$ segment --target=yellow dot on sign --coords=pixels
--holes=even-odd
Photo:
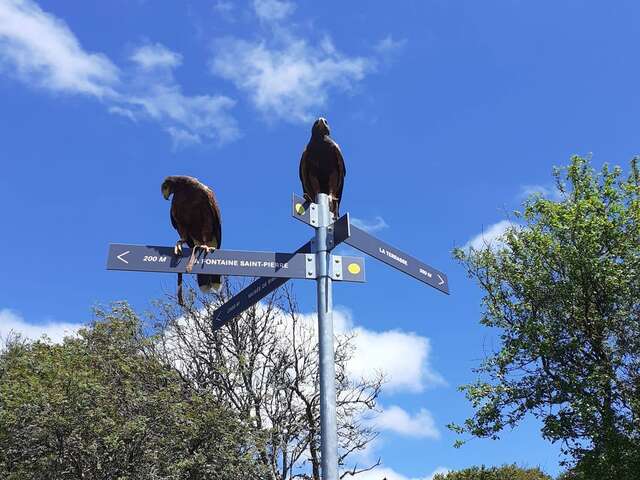
[[[298,215],[302,215],[305,213],[305,209],[301,203],[297,203],[295,206],[295,210]]]
[[[356,263],[352,263],[348,265],[348,270],[352,275],[356,275],[360,273],[361,269],[360,265]]]

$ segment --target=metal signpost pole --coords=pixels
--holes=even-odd
[[[328,237],[328,227],[331,222],[331,214],[329,210],[329,197],[321,192],[317,197],[318,211],[318,225],[316,229],[316,254],[318,321],[320,369],[320,407],[321,429],[321,464],[323,480],[338,480],[338,453],[336,407],[335,372],[333,337],[332,298],[332,281],[329,270],[330,255]]]

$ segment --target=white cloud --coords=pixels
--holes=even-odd
[[[397,472],[390,468],[384,467],[382,468],[377,468],[371,471],[362,473],[353,478],[360,480],[379,480],[383,479],[390,480],[432,480],[435,475],[439,473],[448,473],[450,470],[444,467],[439,467],[430,474],[424,477],[408,477]]]
[[[403,49],[407,42],[406,39],[395,40],[391,34],[389,34],[379,41],[374,47],[377,52],[383,55],[389,55],[394,54],[398,52]]]
[[[84,94],[100,97],[114,96],[113,86],[117,84],[119,79],[119,70],[105,55],[86,52],[66,24],[54,16],[45,12],[32,0],[5,0],[0,3],[0,65],[4,70],[15,73],[25,82],[50,90]]]
[[[45,324],[33,324],[26,322],[23,318],[13,311],[3,308],[0,312],[0,338],[5,339],[12,334],[19,334],[24,338],[32,340],[36,340],[45,335],[52,341],[58,343],[62,341],[65,336],[71,336],[75,334],[82,325],[78,324],[61,322],[49,322]]]
[[[431,349],[430,340],[411,332],[404,332],[399,330],[377,331],[369,330],[363,327],[354,325],[348,312],[343,310],[334,310],[334,325],[337,332],[353,331],[356,335],[354,339],[355,352],[347,368],[349,375],[356,378],[370,375],[374,371],[380,371],[385,373],[388,381],[385,385],[385,391],[392,392],[402,391],[419,392],[428,386],[445,385],[444,379],[436,372],[432,368],[429,362],[429,357]]]
[[[212,72],[233,82],[237,88],[247,93],[254,106],[265,115],[272,115],[291,122],[308,122],[316,112],[327,104],[330,92],[335,90],[348,91],[373,68],[373,62],[367,58],[346,56],[337,51],[329,39],[325,38],[319,45],[310,46],[305,40],[293,37],[289,34],[285,34],[276,47],[270,46],[265,41],[251,42],[235,38],[220,39],[216,43],[216,52],[211,63]]]
[[[290,15],[295,10],[295,6],[292,2],[281,0],[254,0],[253,4],[255,12],[259,19],[270,22],[282,20]]]
[[[486,248],[497,249],[503,248],[504,244],[501,239],[507,230],[511,228],[519,228],[518,225],[507,220],[503,220],[490,226],[485,230],[471,239],[464,245],[463,249],[466,250],[472,249],[479,250]]]
[[[385,220],[380,216],[376,216],[374,220],[369,220],[361,219],[354,217],[350,218],[351,223],[357,227],[370,233],[376,232],[385,229],[389,227]]]
[[[427,438],[436,439],[440,438],[440,432],[436,426],[435,421],[431,413],[427,409],[422,409],[416,414],[412,416],[407,411],[396,405],[383,408],[382,412],[370,420],[371,424],[378,430],[389,431],[400,435],[418,438]]]
[[[31,0],[0,0],[0,68],[14,72],[25,82],[48,90],[90,95],[101,99],[110,113],[121,115],[132,120],[144,119],[156,121],[172,138],[174,147],[208,141],[220,143],[231,141],[239,136],[236,122],[229,112],[236,102],[230,98],[222,95],[186,95],[174,78],[173,70],[181,64],[183,56],[158,43],[142,45],[133,52],[131,59],[136,68],[124,71],[116,67],[105,55],[85,52],[76,37],[63,21],[44,11]]]
[[[136,49],[131,56],[131,60],[138,64],[141,68],[149,70],[156,68],[174,68],[178,66],[182,63],[182,56],[179,54],[170,50],[164,46],[159,43],[144,45]]]
[[[235,101],[228,97],[220,95],[202,95],[192,96],[184,95],[180,86],[170,76],[164,79],[157,77],[141,82],[140,87],[126,100],[131,108],[135,108],[135,116],[142,115],[155,120],[162,125],[171,136],[176,147],[176,140],[179,145],[198,143],[211,140],[223,143],[236,139],[239,135],[238,124],[228,111],[235,105]]]
[[[374,331],[355,324],[349,311],[341,308],[334,308],[333,315],[334,330],[336,334],[355,333],[352,343],[354,347],[353,355],[347,364],[347,373],[352,379],[369,378],[376,372],[384,372],[385,378],[384,391],[389,394],[403,392],[418,393],[426,388],[446,385],[446,381],[431,367],[429,359],[431,348],[430,340],[415,333],[398,330]],[[317,340],[317,316],[314,312],[299,315],[303,324],[309,325]],[[289,335],[288,326],[289,320],[283,312],[282,319],[277,324],[285,337]],[[426,431],[428,421],[426,415],[418,414],[412,418],[422,420],[420,428]],[[265,308],[261,303],[258,308]],[[398,413],[392,409],[391,414]]]
[[[540,185],[525,185],[521,187],[519,197],[524,199],[533,196],[540,196],[554,201],[558,201],[562,200],[562,194],[557,187],[551,187]]]
[[[340,308],[334,308],[333,315],[334,330],[336,334],[355,333],[352,343],[355,347],[352,357],[347,364],[347,373],[352,379],[369,378],[377,371],[386,374],[384,389],[386,393],[410,392],[415,393],[423,391],[425,388],[446,385],[446,380],[430,366],[431,343],[429,339],[411,332],[406,332],[399,330],[375,331],[354,324],[350,311]],[[305,323],[309,324],[317,336],[317,317],[315,313],[300,314]],[[427,417],[419,414],[414,417],[423,421],[420,427],[426,431]],[[289,320],[284,318],[283,324]],[[392,409],[392,414],[398,413]]]

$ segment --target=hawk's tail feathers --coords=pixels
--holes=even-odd
[[[177,297],[178,303],[180,306],[184,306],[183,289],[183,277],[182,273],[178,273],[177,286]]]
[[[219,291],[221,287],[222,280],[220,275],[198,274],[197,277],[197,282],[200,288],[203,293],[207,293],[213,291]]]

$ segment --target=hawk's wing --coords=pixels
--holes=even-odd
[[[309,181],[309,175],[307,161],[307,149],[306,147],[302,154],[299,167],[299,175],[302,185],[303,189],[303,193],[310,194]]]
[[[221,221],[221,216],[219,206],[212,190],[209,188],[203,185],[204,189],[207,199],[208,206],[212,217],[213,235],[217,242],[216,248],[220,248],[222,240]]]
[[[171,223],[174,229],[177,231],[179,230],[178,225],[175,218],[174,219],[173,213],[171,208],[170,211],[170,215]]]
[[[338,202],[340,202],[342,195],[344,184],[344,179],[346,175],[346,168],[343,156],[340,148],[338,144],[329,137],[325,138],[330,142],[333,148],[335,154],[336,164],[337,171],[335,172],[337,177],[336,180],[337,184],[335,185],[336,189],[337,197]]]
[[[338,162],[338,171],[343,179],[346,175],[346,168],[341,150],[339,146],[336,142],[331,139],[330,139],[335,149]]]

